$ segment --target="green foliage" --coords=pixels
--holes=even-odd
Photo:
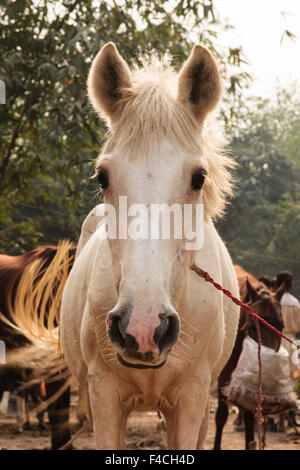
[[[226,70],[226,86],[232,91],[247,78],[239,69],[240,51],[234,48],[224,52],[218,44],[217,33],[223,26],[215,13],[213,0],[179,0],[175,1],[121,0],[94,2],[87,0],[22,0],[2,0],[0,6],[0,49],[1,53],[0,79],[5,81],[7,92],[7,104],[0,107],[0,250],[9,253],[16,253],[33,248],[38,243],[55,243],[61,238],[66,236],[76,240],[82,220],[97,200],[95,184],[88,182],[93,170],[92,162],[99,152],[105,135],[105,128],[97,119],[88,102],[86,94],[86,80],[91,61],[100,48],[108,41],[115,42],[121,54],[130,62],[138,60],[139,54],[148,55],[154,50],[174,56],[174,62],[179,66],[186,58],[194,42],[200,42],[208,47],[221,58]]]
[[[300,155],[299,151],[300,103],[291,87],[291,91],[282,90],[278,92],[276,104],[261,98],[249,100],[246,107],[242,105],[236,121],[228,130],[231,140],[231,149],[239,164],[236,176],[237,186],[235,197],[230,204],[226,218],[219,223],[219,228],[236,263],[242,265],[248,270],[259,275],[265,274],[274,275],[281,270],[290,270],[296,277],[295,292],[300,295],[300,260],[299,245],[300,223]]]
[[[88,102],[86,94],[86,80],[91,61],[100,48],[108,41],[115,42],[121,54],[130,62],[139,61],[139,55],[148,56],[155,50],[173,57],[178,68],[186,58],[193,44],[199,42],[210,48],[218,58],[225,83],[225,104],[222,111],[233,153],[239,163],[236,195],[228,209],[227,217],[219,223],[219,228],[229,247],[235,261],[256,274],[273,274],[282,269],[290,269],[300,279],[299,237],[300,229],[300,102],[296,98],[296,87],[278,91],[276,104],[263,99],[245,100],[243,91],[249,77],[241,68],[245,62],[241,48],[224,48],[218,42],[218,31],[231,26],[222,23],[215,10],[213,0],[116,0],[96,2],[77,0],[59,2],[55,0],[2,0],[0,4],[0,79],[6,83],[7,103],[0,106],[0,251],[14,254],[31,249],[39,243],[57,243],[62,237],[77,240],[82,220],[99,199],[97,185],[88,179],[93,172],[93,161],[99,152],[105,137],[105,126],[98,121]],[[295,292],[300,292],[299,280]]]

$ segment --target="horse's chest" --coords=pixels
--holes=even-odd
[[[128,410],[144,411],[157,410],[163,410],[170,409],[173,405],[175,397],[178,389],[179,381],[171,381],[169,377],[159,374],[151,373],[151,371],[145,371],[145,374],[139,374],[136,378],[134,373],[130,378],[130,382],[128,376],[126,382],[119,382],[121,399],[124,407]]]
[[[170,409],[172,406],[172,400],[167,396],[162,395],[160,396],[156,396],[144,394],[135,394],[123,400],[123,405],[126,409],[134,411],[146,411],[161,410],[159,411]]]

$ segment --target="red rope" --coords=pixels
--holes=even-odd
[[[250,306],[240,301],[239,299],[232,295],[230,291],[224,288],[219,284],[205,271],[195,265],[192,265],[191,268],[193,270],[201,277],[202,277],[207,281],[214,285],[217,289],[221,291],[235,303],[244,309],[256,319],[262,323],[274,332],[292,344],[298,349],[300,349],[300,345],[295,344],[294,341],[289,338],[279,331],[274,327],[264,320],[263,318],[256,314]]]
[[[257,431],[259,443],[259,449],[262,450],[262,438],[263,426],[262,413],[263,409],[262,404],[263,400],[262,387],[262,375],[261,352],[261,335],[259,323],[260,321],[262,323],[274,332],[292,344],[298,349],[300,348],[300,345],[296,345],[292,340],[283,334],[274,327],[267,322],[262,318],[256,314],[250,306],[240,301],[239,299],[232,295],[230,291],[224,288],[213,279],[208,273],[194,264],[190,267],[194,271],[201,277],[205,279],[205,281],[209,282],[214,285],[217,289],[221,291],[228,297],[236,304],[247,311],[254,319],[257,331],[258,353],[259,376],[258,379],[258,389],[257,406],[255,415],[257,420]]]
[[[261,351],[261,335],[259,322],[257,318],[254,318],[255,323],[257,332],[258,354],[258,365],[259,369],[258,386],[257,405],[255,414],[256,418],[257,426],[257,431],[259,446],[259,450],[263,449],[262,439],[263,429],[263,424],[262,413],[263,409],[262,404],[263,400],[262,387],[262,374]]]

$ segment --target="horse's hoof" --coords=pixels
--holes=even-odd
[[[68,444],[63,450],[76,450],[76,449],[73,445],[72,443]],[[59,448],[58,450],[60,450]]]
[[[241,432],[245,431],[245,426],[242,424],[238,424],[234,426],[234,430],[237,432]]]
[[[39,423],[38,425],[38,429],[41,431],[47,430],[47,425],[44,423]]]
[[[32,428],[31,424],[28,422],[26,422],[23,426],[23,430],[31,430]]]
[[[248,445],[248,450],[256,450],[256,442],[254,441],[250,441]]]

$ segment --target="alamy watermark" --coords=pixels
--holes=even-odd
[[[161,240],[180,239],[185,241],[185,250],[198,250],[202,248],[204,241],[204,209],[203,204],[184,204],[182,205],[175,203],[171,205],[165,204],[148,204],[148,205],[136,203],[128,206],[127,196],[119,196],[119,206],[117,211],[115,206],[107,203],[101,204],[97,207],[96,215],[102,218],[99,226],[97,230],[98,235],[101,239],[106,238],[113,239],[152,240]]]
[[[0,104],[6,104],[6,86],[4,81],[2,80],[0,80]]]

